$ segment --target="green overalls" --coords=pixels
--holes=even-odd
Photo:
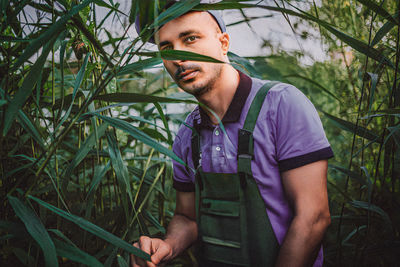
[[[218,173],[204,172],[201,167],[200,140],[198,127],[195,122],[192,138],[192,156],[196,170],[196,212],[200,245],[199,250],[199,260],[200,266],[247,266],[262,267],[274,266],[278,252],[279,246],[267,215],[265,205],[251,172],[251,161],[253,157],[253,131],[261,108],[268,91],[277,82],[269,82],[259,89],[249,109],[243,128],[239,130],[238,143],[238,173]]]

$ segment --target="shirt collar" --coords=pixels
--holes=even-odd
[[[251,78],[242,72],[238,71],[240,81],[233,98],[227,111],[222,119],[222,122],[225,123],[237,122],[239,119],[242,112],[243,107],[251,90],[252,82]],[[212,123],[209,117],[203,108],[199,107],[200,119],[199,127],[212,127]]]

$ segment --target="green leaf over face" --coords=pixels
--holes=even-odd
[[[199,61],[217,63],[225,63],[225,62],[215,59],[211,57],[191,52],[187,51],[177,50],[163,50],[165,51],[160,51],[161,57],[165,60],[177,60],[181,59],[182,60]]]

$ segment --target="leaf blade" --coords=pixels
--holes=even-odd
[[[57,37],[65,28],[68,20],[78,13],[81,10],[91,3],[94,0],[84,0],[83,2],[73,7],[68,13],[63,16],[58,20],[47,30],[37,38],[31,41],[31,42],[20,57],[18,58],[17,62],[13,66],[12,70],[14,70],[21,66],[25,62],[35,53],[43,46],[53,39]]]
[[[10,101],[5,112],[4,122],[3,135],[5,136],[9,130],[12,124],[20,109],[24,104],[30,95],[40,76],[43,66],[52,47],[56,39],[57,38],[53,38],[45,47],[41,55],[38,59],[33,65],[27,76],[25,78],[21,86],[18,90],[15,95]]]
[[[82,218],[66,212],[60,209],[37,198],[29,195],[28,197],[36,202],[42,206],[48,209],[66,219],[74,223],[83,229],[114,245],[125,250],[130,253],[143,259],[147,261],[151,261],[150,255],[137,248],[109,232],[108,232],[96,225]]]
[[[75,262],[81,263],[91,267],[91,266],[96,267],[102,267],[103,265],[94,257],[81,250],[77,247],[57,239],[53,239],[56,249],[57,254],[62,257],[67,258]]]
[[[90,114],[98,117],[109,124],[110,125],[122,130],[126,132],[135,138],[152,147],[161,153],[166,155],[185,166],[186,165],[183,160],[178,157],[173,151],[168,149],[161,145],[156,141],[151,138],[146,134],[141,131],[132,125],[120,119],[113,118],[104,116],[96,113],[92,113]]]
[[[58,262],[56,254],[56,250],[53,242],[45,228],[42,223],[33,211],[25,205],[22,201],[15,197],[9,195],[8,198],[10,204],[13,208],[18,217],[23,221],[27,230],[30,234],[36,241],[41,248],[43,252],[45,260],[46,266],[51,267],[58,267]]]

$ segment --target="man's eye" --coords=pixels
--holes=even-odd
[[[190,36],[186,38],[186,41],[192,42],[196,40],[198,38],[195,36]]]
[[[171,50],[172,48],[172,46],[168,45],[169,46],[164,46],[160,49],[163,50]]]

